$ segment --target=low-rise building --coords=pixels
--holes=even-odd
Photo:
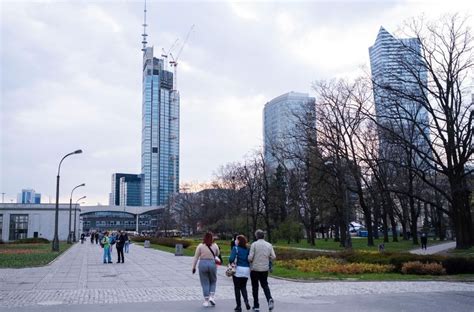
[[[55,204],[26,204],[2,203],[0,206],[0,239],[5,242],[18,240],[18,239],[38,237],[53,240],[55,227]],[[69,204],[59,204],[58,225],[58,236],[59,240],[67,240],[69,228],[69,217],[70,205]],[[71,228],[74,229],[74,222],[76,223],[76,229],[79,229],[80,206],[73,205],[71,211]],[[74,221],[74,212],[76,208],[76,220]]]

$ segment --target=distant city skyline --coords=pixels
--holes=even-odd
[[[141,80],[142,53],[139,48],[143,19],[143,2],[80,1],[58,2],[2,1],[1,6],[1,65],[0,192],[5,193],[4,202],[16,201],[17,194],[25,185],[41,190],[43,202],[54,202],[56,166],[63,155],[80,148],[85,152],[64,162],[61,171],[60,202],[68,202],[71,189],[80,182],[88,185],[75,193],[78,198],[87,194],[86,205],[108,204],[111,174],[115,172],[140,173],[141,137]],[[262,146],[262,111],[265,103],[279,95],[294,90],[312,95],[311,82],[336,77],[353,77],[368,71],[369,59],[367,51],[382,24],[398,37],[397,30],[406,19],[424,14],[429,19],[451,12],[472,15],[472,6],[464,1],[410,1],[372,2],[350,1],[322,2],[209,2],[187,1],[174,2],[148,1],[149,42],[153,42],[155,51],[170,48],[177,38],[182,42],[191,25],[196,24],[195,29],[183,51],[178,70],[181,108],[180,155],[180,182],[209,181],[220,165],[239,160],[254,148]]]

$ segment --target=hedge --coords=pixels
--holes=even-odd
[[[445,269],[447,274],[465,274],[474,273],[474,258],[454,257],[448,257],[442,261],[442,264]]]
[[[406,274],[427,275],[442,275],[446,274],[446,271],[440,263],[432,262],[434,263],[423,263],[419,261],[414,261],[412,262],[408,262],[403,264],[401,271],[402,274]]]
[[[26,239],[22,239],[14,241],[14,243],[19,244],[24,244],[41,243],[49,243],[51,242],[47,239],[43,238],[24,238]]]

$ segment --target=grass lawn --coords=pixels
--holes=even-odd
[[[228,257],[230,256],[230,242],[221,240],[216,242],[218,245],[220,249],[221,255],[223,259],[224,263],[223,265],[226,265],[228,261]],[[187,248],[183,248],[183,255],[186,256],[194,256],[196,247],[202,241],[200,240],[194,239],[196,240],[192,240],[192,244],[188,247]],[[151,243],[150,246],[151,248],[175,254],[175,247],[172,247],[161,245]],[[143,246],[143,243],[139,242],[135,242],[133,243],[138,245]]]
[[[289,244],[285,241],[278,241],[274,246],[285,248],[292,248],[292,247],[313,249],[334,250],[344,250],[344,248],[340,246],[340,242],[334,242],[333,239],[328,239],[327,241],[320,239],[316,241],[315,247],[308,244],[306,240],[302,240],[298,243],[293,242]],[[412,249],[420,248],[420,245],[413,245],[411,240],[406,241],[402,240],[398,242],[391,242],[385,243],[385,251],[392,252],[406,252]],[[367,246],[367,238],[352,237],[352,241],[353,249],[357,250],[378,251],[378,247],[383,241],[383,239],[374,239],[374,246]],[[441,241],[433,240],[428,240],[428,246],[437,244],[442,243]]]
[[[172,253],[174,254],[175,252],[175,248],[161,245],[154,244],[150,244],[150,246],[152,249],[156,249],[162,251]],[[194,256],[195,246],[191,246],[187,248],[183,248],[183,255],[186,256]],[[141,246],[143,246],[143,243],[139,242],[135,242],[133,243]]]
[[[55,252],[51,251],[51,243],[27,244],[16,244],[12,243],[8,244],[0,244],[0,268],[19,268],[43,266],[49,263],[62,253],[72,246],[64,242],[60,242],[60,252]]]

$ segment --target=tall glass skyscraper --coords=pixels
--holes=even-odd
[[[172,194],[177,193],[179,189],[179,106],[180,102],[179,93],[174,87],[173,73],[164,69],[164,60],[154,56],[153,47],[144,46],[143,51],[142,123],[141,165],[142,177],[143,206],[149,206],[162,205],[166,203]]]
[[[275,169],[278,165],[278,158],[275,156],[280,153],[279,148],[282,147],[287,150],[295,147],[296,142],[295,140],[297,128],[295,127],[301,118],[305,119],[305,115],[308,109],[314,108],[315,99],[304,93],[294,92],[289,92],[277,97],[265,104],[263,115],[264,156],[266,162],[269,167]],[[285,163],[287,168],[292,166],[290,162]]]
[[[379,129],[380,143],[380,155],[386,154],[388,158],[398,152],[395,144],[398,139],[392,134],[395,133],[422,149],[426,149],[426,153],[428,153],[427,139],[429,135],[429,123],[428,114],[422,104],[414,99],[422,99],[422,85],[427,85],[427,74],[424,68],[421,53],[421,46],[419,40],[415,38],[398,39],[393,36],[381,26],[374,45],[369,48],[371,69],[374,88],[375,107],[378,121],[387,131]],[[400,96],[401,92],[406,96]]]

